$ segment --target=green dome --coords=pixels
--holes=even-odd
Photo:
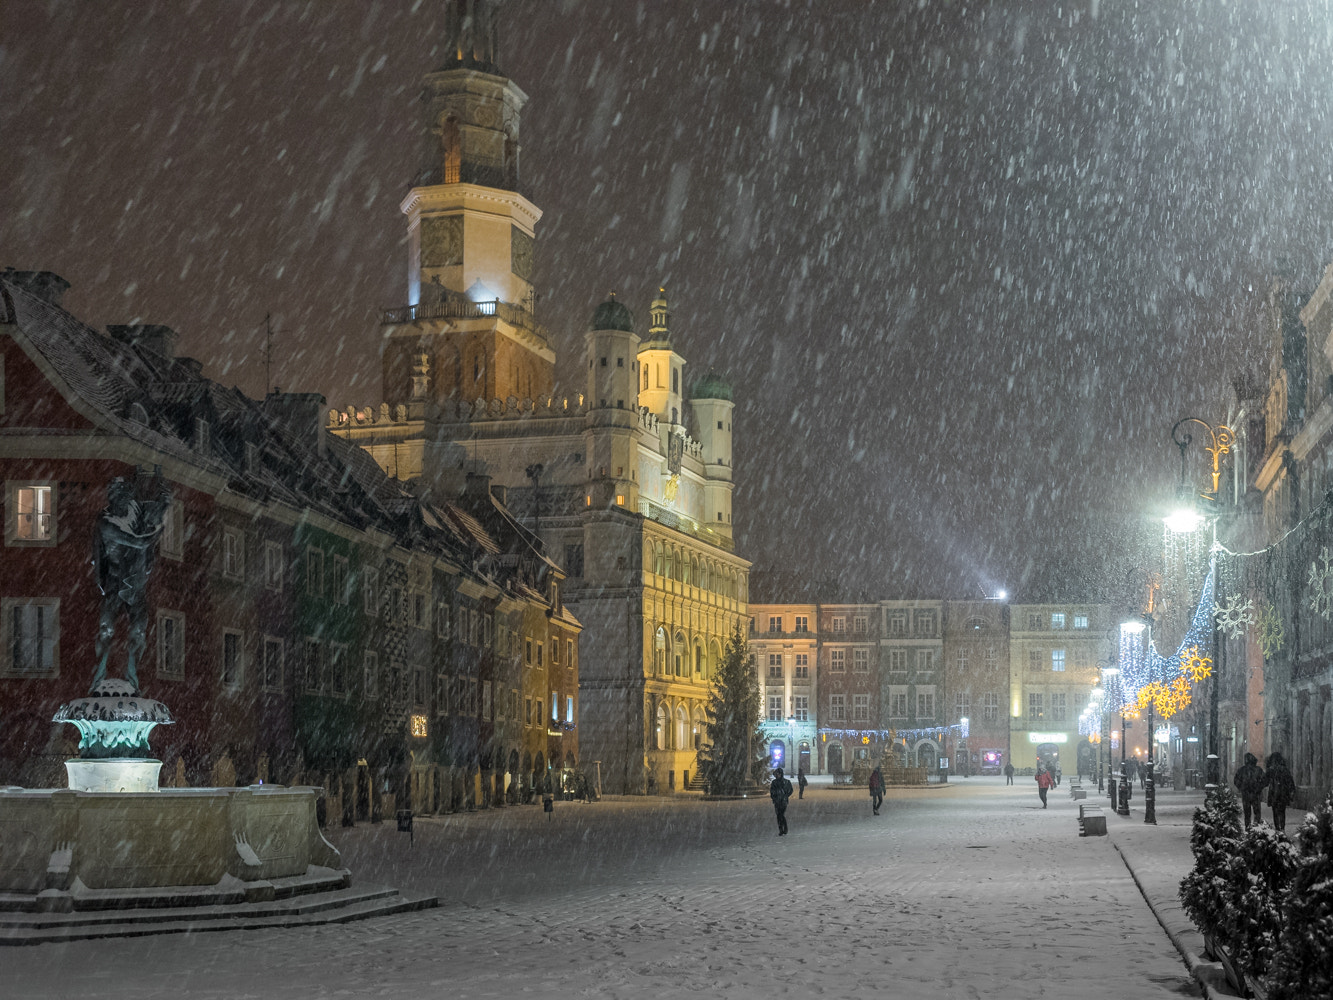
[[[732,401],[733,397],[733,390],[731,384],[724,378],[711,370],[694,384],[691,390],[691,399],[717,399]]]
[[[590,328],[592,330],[615,330],[634,333],[633,318],[630,310],[616,299],[613,292],[611,297],[596,308]]]

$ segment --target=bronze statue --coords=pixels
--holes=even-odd
[[[159,468],[147,485],[156,480],[156,492],[153,499],[139,499],[135,484],[117,476],[107,487],[107,506],[98,517],[93,560],[98,587],[103,596],[95,650],[97,662],[92,684],[94,690],[105,679],[118,614],[123,606],[129,620],[128,651],[126,680],[138,694],[137,664],[145,649],[148,618],[146,591],[165,517],[171,501],[171,489],[161,480]]]

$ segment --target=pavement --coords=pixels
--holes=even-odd
[[[388,823],[329,831],[357,879],[440,896],[440,909],[347,924],[37,945],[0,952],[5,998],[406,997],[445,993],[452,998],[513,997],[857,997],[1135,1000],[1198,996],[1212,965],[1198,960],[1203,944],[1175,903],[1176,887],[1189,868],[1188,824],[1200,792],[1161,793],[1158,827],[1143,825],[1140,796],[1130,819],[1108,815],[1109,837],[1078,837],[1076,804],[1061,786],[1042,810],[1031,778],[953,778],[947,787],[890,789],[881,816],[872,817],[867,796],[814,785],[789,808],[790,836],[778,838],[767,798],[707,803],[694,796],[607,799],[594,804],[560,802],[549,818],[536,806],[418,819],[412,839]]]

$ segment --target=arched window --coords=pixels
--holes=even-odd
[[[669,724],[667,711],[664,705],[659,704],[657,709],[656,718],[656,724],[655,745],[658,750],[663,750],[667,749],[668,729]]]
[[[703,675],[705,666],[704,651],[702,644],[695,643],[694,652],[694,672],[701,677]]]
[[[665,674],[667,669],[667,635],[664,628],[660,626],[656,631],[654,640],[656,671],[659,674]]]
[[[683,706],[678,706],[676,710],[676,731],[674,745],[675,749],[684,749],[689,747],[688,731],[689,727],[686,711]]]
[[[649,369],[647,365],[642,366],[642,389],[646,392],[649,388]]]
[[[690,575],[686,582],[697,586],[699,582],[699,566],[697,558],[692,556],[689,565]]]
[[[674,548],[668,547],[666,557],[666,577],[674,579],[676,575],[676,561]]]
[[[706,719],[704,711],[700,706],[696,705],[693,711],[693,746],[696,751],[701,748],[706,732]]]
[[[671,391],[674,393],[679,393],[679,369],[672,367]],[[674,409],[673,412],[673,422],[675,422],[674,417]]]
[[[685,658],[687,652],[687,648],[684,633],[677,632],[673,645],[674,663],[674,675],[678,677],[685,676],[686,663]]]
[[[442,128],[442,148],[443,184],[456,184],[460,182],[461,170],[461,140],[459,123],[456,117],[450,116],[444,120]]]

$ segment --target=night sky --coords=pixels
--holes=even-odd
[[[735,382],[738,549],[761,569],[783,568],[801,582],[831,581],[846,597],[980,597],[1004,586],[1013,599],[1121,597],[1127,577],[1161,559],[1160,531],[1150,519],[1171,496],[1180,464],[1168,430],[1183,415],[1226,420],[1236,371],[1268,375],[1258,307],[1272,273],[1310,290],[1332,257],[1333,21],[1322,3],[829,3],[510,0],[502,9],[500,65],[531,98],[522,118],[522,188],[546,214],[537,229],[539,316],[554,335],[564,392],[582,391],[582,336],[595,305],[614,288],[646,329],[647,307],[659,283],[668,286],[676,343],[696,376],[715,366]],[[444,2],[0,1],[0,265],[57,271],[74,285],[64,304],[91,324],[139,321],[171,324],[211,377],[262,394],[264,313],[274,315],[274,384],[324,394],[332,407],[379,402],[378,310],[406,302],[405,224],[397,206],[418,167],[420,74],[440,66]]]

